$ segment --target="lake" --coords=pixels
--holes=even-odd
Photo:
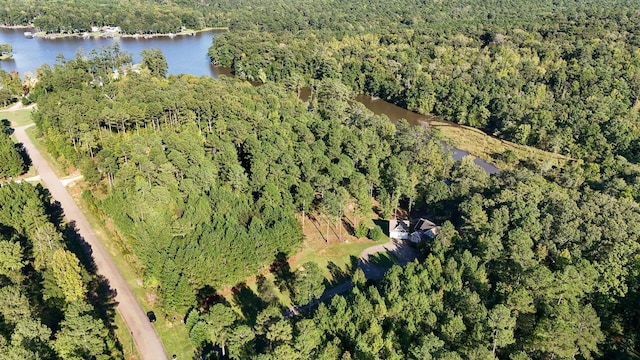
[[[63,54],[66,59],[71,59],[79,49],[83,49],[87,53],[91,50],[118,43],[121,49],[132,54],[134,63],[141,61],[140,52],[148,48],[160,48],[164,54],[167,61],[169,74],[183,74],[204,75],[215,77],[222,75],[233,76],[231,69],[212,65],[206,54],[215,36],[225,31],[218,31],[201,32],[193,36],[159,37],[147,39],[142,38],[95,38],[85,39],[73,37],[58,39],[26,38],[23,33],[34,29],[0,29],[0,43],[10,43],[13,47],[14,54],[12,60],[0,61],[0,68],[6,71],[17,70],[22,77],[26,71],[33,72],[44,63],[54,64],[58,55]],[[405,119],[415,126],[428,122],[431,117],[412,112],[382,100],[359,94],[355,99],[376,114],[385,114],[391,121],[396,122],[400,119]],[[482,159],[477,158],[473,161],[491,175],[500,171],[494,165]],[[451,148],[452,154],[456,162],[469,153],[456,148]]]
[[[33,29],[0,29],[0,43],[10,43],[13,47],[13,59],[0,62],[0,68],[6,71],[18,71],[22,77],[27,72],[35,73],[35,70],[43,64],[55,64],[57,55],[63,54],[66,59],[71,59],[79,49],[83,49],[87,54],[92,50],[118,43],[121,49],[132,54],[134,62],[141,62],[140,51],[149,48],[160,48],[166,57],[170,74],[182,74],[205,75],[216,77],[222,74],[230,75],[230,71],[226,68],[213,66],[206,55],[214,37],[224,31],[211,31],[198,33],[192,36],[160,37],[147,39],[141,38],[93,38],[85,39],[72,37],[57,39],[27,38],[23,35],[25,31],[36,31]]]

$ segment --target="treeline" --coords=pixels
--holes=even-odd
[[[488,177],[482,172],[453,173],[449,200],[455,209],[434,240],[419,245],[427,260],[391,269],[379,284],[369,285],[359,269],[354,277],[355,288],[346,295],[339,295],[306,314],[290,318],[284,317],[281,306],[268,289],[259,285],[253,304],[259,304],[255,317],[240,317],[224,303],[191,311],[186,323],[192,341],[206,351],[214,344],[223,346],[231,359],[519,359],[584,358],[619,359],[632,358],[638,353],[640,264],[639,260],[640,208],[636,203],[617,199],[589,189],[568,190],[527,170],[520,170]],[[456,167],[474,166],[466,162]]]
[[[212,26],[225,26],[224,17],[210,6],[199,1],[188,2],[158,1],[106,0],[94,1],[90,0],[58,1],[43,2],[31,0],[17,2],[8,0],[0,1],[0,22],[9,25],[22,25],[31,24],[43,31],[51,33],[76,31],[80,32],[91,31],[91,26],[119,26],[123,32],[130,34],[167,33],[179,32],[183,26],[190,29],[199,29]]]
[[[361,105],[349,103],[351,92],[341,83],[329,80],[318,84],[312,105],[305,104],[293,93],[274,85],[256,87],[234,80],[218,80],[188,76],[153,77],[146,69],[139,74],[121,68],[120,74],[128,74],[115,79],[102,70],[127,57],[112,48],[88,58],[79,56],[51,68],[45,66],[39,70],[39,81],[29,98],[39,104],[33,117],[51,153],[79,166],[89,181],[99,186],[94,199],[95,205],[112,219],[131,242],[131,248],[143,265],[145,285],[159,291],[160,299],[167,309],[186,310],[195,303],[196,291],[207,286],[217,288],[238,283],[273,261],[277,253],[291,253],[301,242],[302,232],[295,213],[316,210],[322,214],[327,227],[340,234],[343,210],[349,206],[355,209],[356,222],[372,210],[372,197],[378,200],[381,213],[388,217],[400,201],[414,203],[433,187],[441,188],[452,162],[433,133],[420,127],[411,128],[405,121],[396,127],[385,118],[373,115]]]
[[[335,16],[333,25],[291,28],[278,22],[288,16],[275,13],[259,27],[242,26],[216,38],[208,54],[214,63],[232,67],[238,77],[252,80],[310,84],[321,79],[338,79],[355,91],[380,97],[411,110],[426,114],[432,113],[445,119],[479,128],[504,139],[601,164],[621,161],[620,156],[635,164],[640,160],[637,106],[640,95],[638,39],[635,19],[639,3],[599,1],[579,2],[516,1],[497,9],[502,2],[461,1],[438,4],[413,5],[402,2],[375,3],[382,9],[390,10],[389,23],[366,17],[340,21],[345,17],[368,13],[371,7],[354,8],[341,17]],[[394,16],[394,8],[400,5],[406,6],[408,14],[432,14],[408,22]],[[328,5],[322,14],[332,14],[342,8],[337,4],[322,3]],[[632,187],[636,181],[625,178]]]
[[[63,223],[60,209],[55,206],[44,188],[25,183],[9,183],[0,186],[0,353],[7,359],[115,359],[123,357],[112,331],[114,308],[107,287],[96,274],[91,263],[81,263],[76,253],[84,260],[88,260],[82,252],[72,225]]]
[[[24,153],[20,144],[15,144],[9,134],[9,128],[4,124],[0,124],[0,179],[12,178],[22,174],[27,171],[27,168],[25,160],[23,156],[27,156]]]
[[[0,102],[2,106],[6,106],[18,100],[22,96],[23,92],[23,88],[21,80],[19,74],[15,71],[10,72],[10,73],[0,69]]]

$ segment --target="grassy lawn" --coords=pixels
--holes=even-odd
[[[39,150],[41,154],[44,158],[49,164],[59,178],[65,177],[70,174],[71,170],[65,167],[56,159],[52,157],[44,146],[40,141],[38,137],[38,129],[34,126],[26,129],[26,133],[35,145]]]
[[[29,124],[33,122],[31,118],[31,109],[20,109],[22,110],[8,111],[0,111],[0,121],[5,120],[9,121],[17,127],[22,126]]]
[[[330,262],[345,270],[349,270],[362,251],[367,248],[372,246],[387,243],[389,239],[385,237],[378,241],[373,241],[367,238],[359,239],[347,233],[346,229],[342,229],[341,233],[336,228],[335,222],[330,222],[329,231],[329,240],[325,239],[326,235],[326,219],[316,215],[315,220],[305,219],[304,233],[305,237],[303,244],[298,252],[289,261],[292,269],[295,270],[303,264],[310,261],[318,264],[321,269],[325,269],[327,278],[331,279],[330,273],[327,269]],[[362,220],[368,228],[372,228],[374,224],[372,219],[377,218],[373,212],[368,216]],[[345,213],[345,218],[348,223],[354,223],[353,218],[350,213]]]
[[[494,163],[501,169],[506,169],[513,168],[516,164],[506,162],[498,156],[508,150],[513,152],[518,160],[530,159],[537,162],[543,163],[547,163],[551,165],[561,166],[568,161],[573,160],[568,157],[527,146],[513,143],[490,136],[479,130],[471,127],[459,125],[453,125],[436,119],[432,119],[428,122],[430,126],[440,131],[445,141],[462,150],[466,151],[475,156],[489,161]]]
[[[124,357],[124,359],[129,360],[133,360],[140,359],[140,357],[137,349],[133,342],[133,339],[123,319],[120,314],[116,311],[114,322],[115,334],[121,344]]]

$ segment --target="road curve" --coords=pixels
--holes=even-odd
[[[52,169],[26,134],[25,129],[34,124],[16,128],[14,134],[18,141],[22,143],[27,151],[33,164],[45,185],[49,189],[51,196],[61,204],[67,221],[73,221],[79,233],[91,247],[93,257],[99,273],[107,279],[111,288],[115,291],[116,295],[117,308],[132,335],[142,359],[147,360],[164,360],[169,358],[153,326],[149,321],[145,313],[104,247],[97,238],[83,214]]]
[[[399,265],[404,266],[408,263],[420,258],[420,254],[416,248],[409,245],[409,242],[397,239],[391,239],[386,243],[372,246],[365,249],[359,254],[358,261],[358,266],[363,272],[367,280],[381,280],[390,268],[385,268],[372,263],[369,258],[373,255],[383,252],[390,252],[397,260]],[[295,306],[286,310],[283,315],[288,318],[299,315],[301,313],[306,311],[320,303],[325,301],[339,294],[349,291],[353,286],[352,280],[347,281],[327,289],[323,293],[319,298],[301,306]]]

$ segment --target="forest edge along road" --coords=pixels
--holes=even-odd
[[[67,221],[74,222],[81,236],[91,247],[92,255],[98,269],[99,274],[103,275],[109,282],[110,287],[115,291],[118,311],[124,320],[136,344],[142,359],[149,360],[161,360],[169,358],[154,328],[126,282],[119,272],[109,254],[97,238],[83,214],[60,180],[24,131],[32,124],[15,128],[14,134],[17,140],[23,144],[44,184],[50,192],[53,199],[57,200],[63,209]]]

